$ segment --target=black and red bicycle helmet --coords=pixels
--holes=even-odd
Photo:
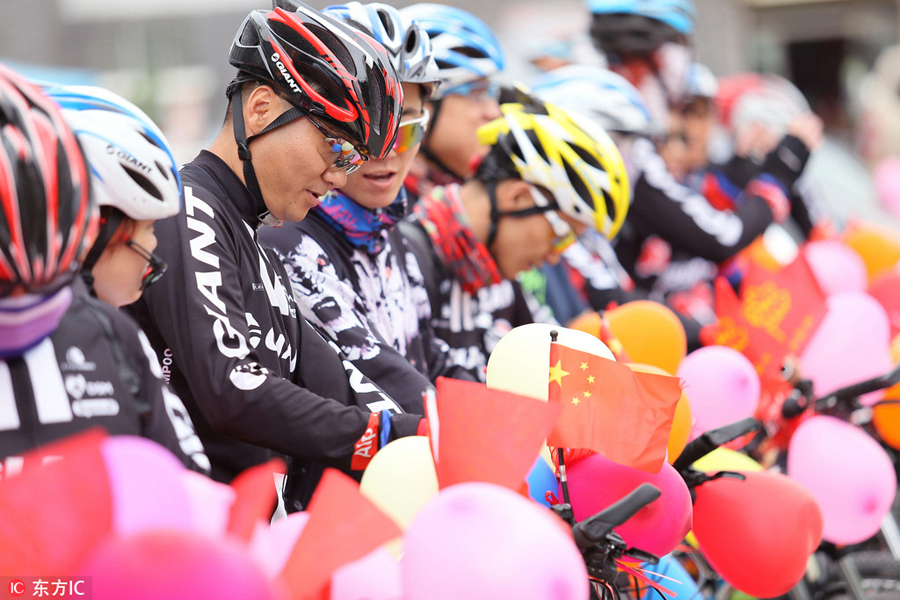
[[[65,124],[57,106],[34,86],[12,70],[0,64],[0,298],[7,296],[17,289],[36,294],[50,294],[73,280],[84,251],[96,232],[98,213],[89,193],[89,177],[84,158],[75,136]]]
[[[315,10],[302,3],[291,0],[287,5],[290,11],[278,6],[272,10],[255,10],[248,15],[238,31],[231,48],[229,62],[245,74],[271,85],[299,109],[319,117],[352,143],[377,158],[383,158],[393,147],[398,128],[402,101],[402,87],[385,49],[365,34]]]

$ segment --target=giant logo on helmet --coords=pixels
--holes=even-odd
[[[290,88],[296,93],[300,94],[302,91],[300,87],[291,75],[282,61],[278,52],[273,52],[270,58],[282,75]]]

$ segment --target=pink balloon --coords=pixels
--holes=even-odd
[[[549,510],[508,489],[488,483],[472,482],[447,487],[425,505],[412,521],[404,536],[404,553],[400,563],[406,600],[494,600],[498,598],[515,598],[519,600],[584,600],[589,594],[587,570],[567,525]]]
[[[676,374],[684,381],[683,389],[689,400],[693,419],[691,439],[707,431],[754,415],[760,399],[760,379],[752,363],[740,352],[729,347],[714,345],[698,349],[690,353],[681,361]]]
[[[803,248],[803,252],[824,294],[830,296],[837,293],[850,291],[861,292],[866,291],[868,284],[868,273],[866,265],[861,256],[850,246],[839,240],[820,240],[807,243]]]
[[[199,473],[188,470],[184,470],[181,475],[183,485],[188,495],[190,501],[194,530],[215,537],[226,535],[231,508],[236,496],[235,488],[213,480]]]
[[[900,157],[889,156],[881,160],[876,166],[874,170],[874,181],[880,203],[884,208],[895,216],[900,218]]]
[[[389,551],[381,547],[362,558],[339,568],[332,574],[331,595],[331,600],[400,600],[403,595],[400,568],[399,564]]]
[[[113,501],[113,513],[114,531],[120,534],[131,534],[150,529],[163,528],[188,530],[194,527],[192,501],[183,481],[184,466],[166,448],[146,438],[122,435],[110,437],[103,441],[101,449],[107,469]]]
[[[661,496],[642,509],[615,530],[631,546],[662,556],[673,550],[683,539],[692,528],[692,510],[690,493],[682,478],[670,464],[664,463],[659,473],[653,474],[616,463],[596,453],[567,466],[570,498],[576,520],[583,521],[619,500],[643,483],[649,483],[661,490]]]
[[[297,543],[309,519],[309,512],[295,512],[277,520],[269,526],[263,522],[258,523],[250,542],[249,549],[252,556],[262,566],[266,573],[273,577],[281,574]]]
[[[157,530],[114,538],[99,548],[81,569],[80,574],[91,576],[93,600],[157,600],[161,598],[169,600],[287,600],[280,585],[270,580],[249,556],[244,547],[229,539],[215,539],[185,531]]]
[[[890,323],[886,312],[879,302],[865,292],[843,292],[826,298],[828,311],[809,341],[800,356],[801,375],[813,381],[815,394],[820,395],[888,372],[892,365],[890,350]],[[862,398],[863,404],[872,404],[883,396],[883,391],[868,394]]]
[[[820,506],[823,519],[823,539],[836,544],[855,544],[874,536],[893,502],[897,486],[896,475],[890,458],[874,439],[857,427],[835,417],[819,415],[809,418],[798,427],[791,439],[788,451],[787,474],[808,489]]]

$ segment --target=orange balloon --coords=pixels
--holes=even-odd
[[[656,366],[670,373],[675,373],[687,350],[687,342],[684,327],[674,312],[663,304],[647,300],[637,300],[622,305],[605,313],[613,335],[621,341],[625,352],[633,362]]]
[[[598,312],[594,311],[589,312],[585,312],[571,320],[566,326],[570,328],[585,332],[599,338],[601,330],[601,318]]]
[[[846,228],[842,235],[843,241],[855,250],[862,258],[866,266],[870,281],[883,272],[894,267],[900,259],[900,231],[890,226],[871,222],[854,222]]]
[[[883,441],[894,449],[900,450],[900,400],[884,400],[874,405],[873,410],[873,423],[877,432]]]
[[[691,410],[688,398],[683,390],[677,404],[668,442],[668,462],[673,463],[683,450],[688,440],[692,424]],[[637,363],[626,363],[633,371],[672,376],[672,374],[658,367]]]

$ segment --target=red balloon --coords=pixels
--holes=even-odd
[[[598,454],[594,454],[567,465],[567,475],[570,498],[575,518],[579,521],[585,520],[623,498],[642,483],[651,483],[661,491],[661,496],[640,510],[630,519],[615,529],[628,545],[661,556],[670,552],[680,543],[691,529],[691,503],[690,494],[682,478],[669,463],[664,463],[659,473],[654,474],[618,464]]]
[[[894,272],[887,272],[877,277],[869,286],[868,293],[876,299],[885,309],[889,318],[892,338],[900,331],[900,273]]]
[[[766,472],[744,472],[745,480],[722,478],[697,486],[694,508],[693,530],[703,555],[726,582],[743,592],[762,599],[786,594],[803,576],[809,556],[817,549],[822,537],[822,515],[814,498],[803,486],[784,475]]]

